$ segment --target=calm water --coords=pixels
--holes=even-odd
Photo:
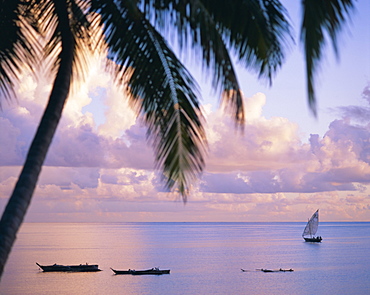
[[[370,223],[321,223],[319,233],[324,239],[321,244],[305,243],[301,237],[305,223],[161,223],[63,224],[29,223],[23,225],[6,267],[0,286],[0,294],[165,294],[361,294],[370,294]],[[78,264],[83,263],[98,264],[103,271],[95,273],[41,273],[35,263],[44,264]],[[171,269],[171,274],[159,276],[147,276],[113,275],[110,267],[118,269],[141,269],[155,267]],[[293,268],[295,272],[275,273],[265,273],[255,270],[260,268]],[[242,273],[241,268],[250,270]]]

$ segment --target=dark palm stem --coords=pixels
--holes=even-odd
[[[49,99],[48,103],[38,128],[27,155],[25,163],[15,187],[2,216],[0,223],[0,279],[3,272],[4,268],[12,247],[15,241],[17,233],[22,223],[27,211],[45,159],[50,145],[60,119],[64,105],[69,93],[71,80],[74,51],[74,40],[70,28],[66,1],[54,0],[55,10],[59,23],[58,28],[60,31],[62,49],[59,55],[59,67]]]

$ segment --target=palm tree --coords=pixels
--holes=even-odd
[[[190,48],[201,54],[203,66],[213,74],[213,87],[220,91],[223,103],[227,104],[238,126],[243,126],[244,118],[242,94],[233,65],[230,51],[246,67],[256,71],[260,77],[266,77],[270,80],[285,60],[285,51],[293,38],[287,12],[279,0],[235,0],[231,1],[217,0],[121,0],[0,0],[0,38],[0,93],[9,100],[14,93],[13,88],[22,63],[32,69],[45,53],[51,59],[54,66],[49,69],[56,76],[48,103],[30,148],[22,171],[0,221],[0,276],[3,270],[7,259],[32,197],[42,166],[56,129],[75,74],[85,72],[84,52],[93,46],[89,43],[98,39],[97,45],[107,47],[109,61],[114,64],[113,71],[116,81],[124,86],[129,98],[148,127],[148,134],[155,151],[157,167],[162,170],[166,185],[170,189],[178,191],[186,202],[191,182],[203,171],[206,142],[197,84],[164,39],[170,29],[179,42],[180,51]],[[327,32],[336,48],[337,33],[346,20],[353,5],[352,0],[329,0],[323,1],[303,0],[302,40],[305,50],[307,69],[308,92],[311,109],[315,112],[314,74],[321,57]],[[102,37],[97,33],[96,26],[104,31]]]
[[[9,70],[14,76],[19,67],[19,63],[25,61],[30,66],[37,56],[41,45],[37,40],[35,33],[42,33],[44,28],[36,22],[43,20],[50,30],[49,34],[50,38],[45,50],[49,55],[54,56],[56,73],[48,103],[28,153],[21,173],[0,221],[0,275],[2,274],[6,261],[16,237],[17,232],[22,222],[28,208],[45,158],[60,119],[65,102],[68,96],[74,66],[76,69],[78,62],[78,54],[82,38],[76,38],[86,35],[85,28],[86,21],[84,15],[78,6],[73,6],[65,0],[61,1],[30,1],[29,6],[25,5],[20,1],[6,1],[2,7],[5,11],[1,15],[11,15],[6,19],[1,31],[6,32],[10,28],[10,40],[3,39],[10,42],[4,44],[2,50],[1,71],[4,75],[1,80],[4,93],[9,94],[12,81],[8,74]],[[31,24],[36,31],[32,33]],[[25,26],[23,31],[19,23]]]

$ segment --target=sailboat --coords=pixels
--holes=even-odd
[[[308,221],[308,222],[302,234],[302,236],[306,242],[321,242],[323,237],[319,236],[314,237],[318,229],[319,219],[319,210],[317,210],[311,217]]]

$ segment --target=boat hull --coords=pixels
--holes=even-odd
[[[322,239],[321,237],[316,237],[308,238],[304,237],[305,242],[310,242],[319,243],[323,240]]]
[[[126,275],[131,274],[132,271],[130,270],[116,270],[111,268],[111,270],[115,273],[113,274]]]
[[[56,264],[52,265],[41,265],[37,263],[36,263],[43,271],[44,272],[94,272],[101,271],[97,265],[79,264],[81,265],[60,265]]]
[[[254,271],[258,271],[267,272],[265,273],[270,272],[292,272],[295,270],[291,269],[283,269],[281,268],[276,270],[268,269],[257,269]],[[250,272],[249,270],[241,269],[242,272]]]
[[[277,270],[265,269],[261,269],[261,271],[266,273],[267,272],[292,272],[295,270],[291,269],[281,269]]]
[[[170,270],[145,270],[141,271],[134,271],[133,270],[132,275],[156,275],[169,274],[170,272]]]
[[[112,268],[111,269],[115,274],[120,275],[156,275],[169,274],[170,272],[170,270],[164,270],[156,269],[138,270],[116,270]]]

